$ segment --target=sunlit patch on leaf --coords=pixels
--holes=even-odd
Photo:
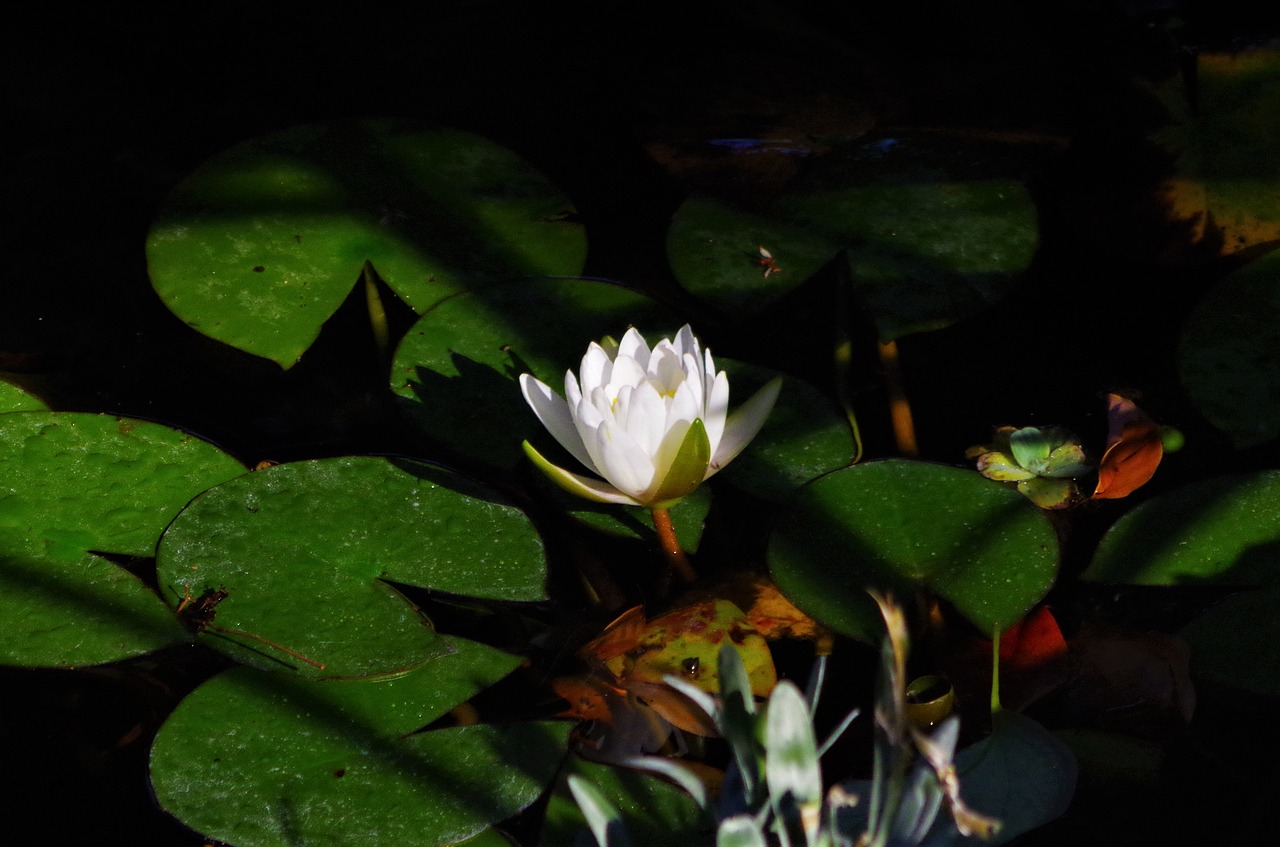
[[[1176,123],[1157,132],[1154,139],[1175,155],[1177,173],[1163,184],[1163,197],[1170,219],[1190,223],[1192,239],[1225,255],[1280,238],[1280,146],[1280,50],[1254,48],[1234,53],[1197,52],[1194,111],[1188,102],[1181,80],[1172,80],[1161,96]]]

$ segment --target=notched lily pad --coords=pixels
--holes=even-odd
[[[212,679],[182,701],[159,731],[151,755],[151,778],[159,803],[186,824],[209,837],[248,847],[284,847],[295,844],[336,845],[355,843],[449,845],[476,835],[532,803],[555,774],[571,724],[545,722],[497,726],[483,725],[417,731],[514,669],[519,658],[462,639],[448,638],[453,651],[399,678],[374,681],[308,681],[241,667]]]
[[[543,274],[574,275],[585,261],[585,239],[580,226],[571,221],[572,205],[552,184],[514,153],[474,135],[453,131],[426,131],[384,120],[302,126],[248,141],[207,161],[174,191],[148,235],[147,256],[153,286],[169,308],[193,328],[223,342],[290,367],[317,336],[322,325],[351,291],[366,260],[403,300],[422,314],[451,291],[500,280]]]
[[[154,423],[103,415],[35,411],[0,415],[0,617],[5,636],[0,651],[0,663],[40,666],[79,666],[119,660],[182,641],[185,635],[168,609],[141,580],[106,557],[151,557],[166,525],[197,493],[244,473],[243,465],[214,446],[191,435]]]
[[[1049,589],[1057,572],[1057,536],[1045,516],[1016,492],[967,470],[908,460],[884,460],[860,464],[825,475],[803,487],[778,520],[768,548],[769,565],[780,589],[801,608],[840,633],[874,644],[883,635],[879,613],[867,593],[868,587],[902,593],[925,588],[947,599],[981,631],[1008,626],[1022,617]]]
[[[541,541],[525,515],[493,491],[440,468],[406,460],[355,457],[280,465],[215,488],[193,502],[167,530],[158,552],[158,578],[174,604],[224,592],[201,638],[246,664],[267,669],[291,668],[309,676],[356,677],[403,672],[446,650],[426,619],[392,586],[393,582],[461,595],[507,601],[544,599],[545,561]]]

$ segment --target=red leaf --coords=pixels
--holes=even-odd
[[[1000,635],[1000,660],[1002,665],[1014,670],[1027,670],[1046,665],[1067,653],[1067,644],[1052,614],[1047,607],[1041,607]]]

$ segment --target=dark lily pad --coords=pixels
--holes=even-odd
[[[811,384],[790,375],[784,379],[778,400],[758,435],[743,452],[719,474],[719,478],[738,488],[770,501],[780,502],[809,481],[825,473],[849,465],[855,450],[850,424],[829,397]],[[726,360],[722,363],[730,379],[733,397],[742,402],[777,373],[732,360]]]
[[[151,557],[164,527],[199,492],[244,473],[244,466],[212,445],[189,434],[154,423],[102,415],[35,411],[0,415],[0,464],[4,469],[4,483],[0,490],[0,625],[5,633],[0,662],[19,665],[83,666],[131,657],[182,641],[186,635],[165,604],[139,578],[106,557]]]
[[[1214,285],[1201,299],[1187,321],[1179,345],[1179,375],[1193,401],[1208,420],[1231,437],[1236,446],[1243,450],[1280,437],[1280,345],[1280,252],[1274,252],[1233,273]]]
[[[1163,184],[1171,217],[1185,222],[1193,238],[1226,254],[1280,239],[1280,150],[1277,146],[1280,128],[1280,51],[1255,45],[1252,49],[1227,52],[1198,51],[1196,55],[1194,104],[1187,95],[1187,89],[1180,75],[1171,76],[1163,89],[1156,89],[1173,120],[1153,135],[1155,141],[1165,147],[1175,160],[1175,174]]]
[[[881,638],[883,629],[877,608],[866,593],[869,587],[903,594],[923,587],[947,599],[982,632],[1015,623],[1048,591],[1056,575],[1058,554],[1056,534],[1046,517],[1018,493],[967,470],[915,461],[886,460],[864,463],[830,473],[806,485],[786,507],[770,540],[768,555],[774,579],[788,598],[821,622],[846,635],[874,644]]]
[[[546,722],[498,726],[480,725],[417,731],[512,670],[520,660],[481,645],[451,638],[453,652],[398,678],[376,681],[308,681],[241,667],[212,679],[186,698],[160,728],[151,753],[151,780],[160,805],[207,837],[247,847],[291,847],[296,844],[343,845],[354,843],[450,845],[477,835],[533,802],[556,772],[570,724]]]
[[[1118,520],[1102,539],[1083,578],[1096,582],[1150,585],[1202,584],[1225,585],[1280,585],[1280,568],[1275,567],[1280,545],[1280,471],[1271,470],[1216,478],[1186,486],[1142,504]]]
[[[166,532],[158,552],[158,578],[174,603],[212,591],[226,592],[202,638],[246,664],[268,669],[290,667],[311,676],[356,677],[403,672],[448,649],[421,614],[389,583],[396,582],[456,594],[507,601],[544,599],[545,562],[541,541],[527,518],[493,491],[439,468],[414,462],[374,458],[339,458],[282,465],[251,474],[207,492],[186,509]]]
[[[998,833],[989,840],[959,836],[944,810],[930,836],[924,843],[926,847],[943,847],[947,845],[1007,844],[1016,838],[1057,818],[1066,811],[1074,794],[1077,775],[1077,763],[1069,747],[1039,724],[1024,715],[1002,710],[993,715],[993,730],[991,736],[957,753],[955,762],[965,803],[979,813],[997,818],[1002,823]]]
[[[570,221],[571,205],[544,177],[510,151],[471,134],[453,131],[425,131],[387,121],[311,125],[250,140],[209,160],[175,189],[152,228],[147,243],[148,266],[156,292],[171,310],[199,332],[289,368],[318,335],[321,326],[353,289],[366,260],[404,301],[421,314],[450,292],[495,281],[542,274],[578,274],[586,257],[582,227]]]
[[[674,271],[686,289],[726,310],[758,310],[846,250],[857,297],[876,323],[882,341],[950,325],[991,305],[1007,292],[1030,263],[1038,244],[1037,212],[1024,183],[995,167],[973,165],[991,154],[950,145],[944,148],[922,139],[903,138],[871,142],[811,174],[804,185],[778,201],[755,209],[740,209],[704,199],[690,200],[675,217],[667,245]],[[782,272],[765,274],[757,253],[763,245]]]
[[[1280,636],[1280,617],[1275,613],[1280,606],[1280,590],[1274,585],[1266,589],[1246,591],[1223,599],[1206,610],[1179,633],[1191,649],[1190,670],[1197,685],[1208,684],[1231,691],[1272,698],[1280,696],[1280,654],[1274,648]]]

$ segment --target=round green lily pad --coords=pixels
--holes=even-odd
[[[201,599],[220,596],[201,638],[246,664],[267,669],[291,668],[307,676],[356,677],[403,672],[446,650],[426,619],[390,584],[401,583],[454,594],[508,601],[544,599],[545,561],[541,540],[524,514],[491,490],[440,468],[406,460],[354,457],[285,464],[251,474],[207,492],[182,513],[165,534],[158,551],[158,577],[171,602],[197,611]]]
[[[448,293],[470,286],[531,275],[571,275],[580,272],[587,250],[581,226],[571,221],[572,205],[549,181],[511,151],[473,135],[455,131],[424,131],[387,120],[310,125],[250,140],[209,160],[177,187],[153,225],[146,244],[151,283],[165,304],[191,327],[222,342],[290,367],[316,338],[322,325],[354,288],[366,260],[404,301],[422,314]]]
[[[183,700],[159,730],[151,754],[151,779],[158,802],[185,824],[211,838],[246,847],[289,847],[293,845],[404,844],[447,845],[471,838],[534,801],[557,768],[571,724],[546,722],[497,726],[484,725],[417,731],[512,670],[520,659],[471,642],[450,637],[452,651],[399,678],[370,681],[311,681],[239,667],[212,679]]]
[[[767,554],[775,581],[787,597],[812,616],[843,634],[875,644],[884,630],[867,589],[905,593],[923,587],[950,601],[973,625],[986,632],[1015,623],[1048,591],[1056,574],[1058,555],[1056,534],[1045,516],[1016,492],[967,470],[922,462],[895,459],[869,462],[832,472],[806,485],[788,504],[771,537]]]
[[[243,465],[214,446],[191,435],[154,423],[103,415],[37,411],[0,415],[0,617],[0,663],[64,667],[96,664],[134,656],[182,641],[186,635],[160,598],[138,578],[101,554],[150,557],[165,526],[199,492],[244,473]]]
[[[618,339],[633,325],[652,343],[672,335],[681,325],[648,297],[610,283],[576,280],[530,280],[466,292],[440,303],[412,327],[396,351],[392,372],[392,387],[412,421],[427,435],[454,452],[490,468],[511,469],[526,460],[520,444],[528,439],[557,464],[562,452],[524,401],[518,382],[520,373],[532,373],[563,396],[564,372],[578,370],[589,343],[609,334]],[[566,457],[563,467],[577,465]]]
[[[1152,585],[1202,584],[1223,585],[1280,585],[1280,570],[1275,559],[1280,543],[1280,469],[1220,477],[1188,485],[1144,503],[1118,520],[1104,535],[1083,578],[1095,582]]]
[[[1214,285],[1201,299],[1187,321],[1179,343],[1179,376],[1193,402],[1209,421],[1231,437],[1237,448],[1246,449],[1280,437],[1280,356],[1275,352],[1280,349],[1280,252],[1274,252],[1233,273]]]

